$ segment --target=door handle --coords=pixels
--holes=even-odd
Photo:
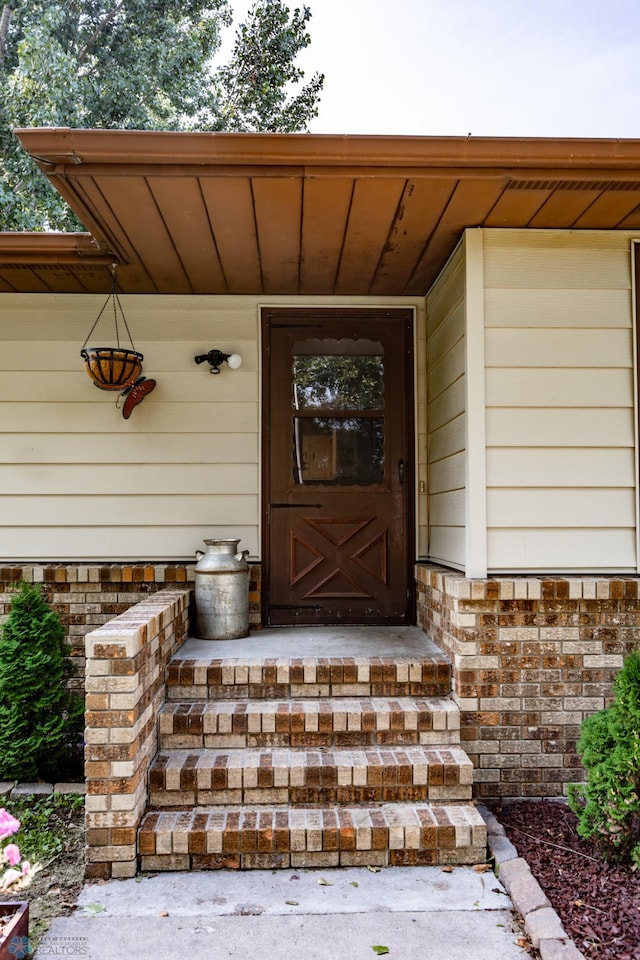
[[[405,461],[401,459],[398,464],[398,473],[399,485],[403,486],[405,482],[406,470]]]

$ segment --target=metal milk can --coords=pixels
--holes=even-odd
[[[239,539],[204,540],[206,552],[196,550],[197,563],[195,570],[195,594],[197,621],[197,637],[202,639],[223,640],[246,637],[249,632],[249,604],[248,599],[249,567],[246,561],[249,550],[238,551]]]

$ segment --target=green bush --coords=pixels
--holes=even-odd
[[[569,789],[569,804],[578,817],[578,833],[583,837],[597,842],[606,858],[622,860],[630,859],[640,868],[640,651],[634,651],[627,658],[614,683],[614,700],[611,706],[586,719],[583,723],[577,748],[587,773],[587,783],[572,784]]]
[[[70,673],[69,650],[59,616],[48,606],[40,586],[23,583],[13,601],[9,615],[0,632],[0,779],[28,781],[55,776],[68,750],[74,748],[80,735],[83,721],[83,704],[81,699],[66,688]]]

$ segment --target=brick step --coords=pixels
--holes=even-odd
[[[138,832],[138,849],[141,859],[141,869],[146,871],[204,869],[262,869],[370,865],[374,866],[465,864],[484,862],[486,853],[486,826],[473,804],[394,804],[365,807],[280,808],[262,807],[199,809],[182,812],[146,812]]]
[[[411,698],[322,699],[268,701],[264,700],[173,702],[166,703],[159,715],[160,749],[173,749],[269,747],[313,747],[387,745],[442,745],[459,743],[459,709],[452,700],[441,698],[415,699]]]
[[[472,764],[463,750],[456,746],[438,748],[400,747],[311,750],[279,748],[269,749],[216,750],[212,749],[160,751],[149,769],[149,802],[152,807],[178,807],[235,804],[315,804],[423,801],[430,800],[465,800],[471,797],[473,774]]]
[[[362,697],[443,697],[450,693],[450,665],[443,653],[435,652],[424,656],[295,658],[291,657],[256,658],[198,658],[178,655],[169,663],[167,677],[167,697],[171,700],[206,700],[259,699],[282,700],[291,698]]]

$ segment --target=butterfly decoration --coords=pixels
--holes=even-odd
[[[128,420],[135,406],[142,402],[145,396],[154,390],[156,386],[156,380],[140,376],[130,385],[123,390],[119,395],[117,404],[118,408],[123,400],[122,413],[124,419]]]

